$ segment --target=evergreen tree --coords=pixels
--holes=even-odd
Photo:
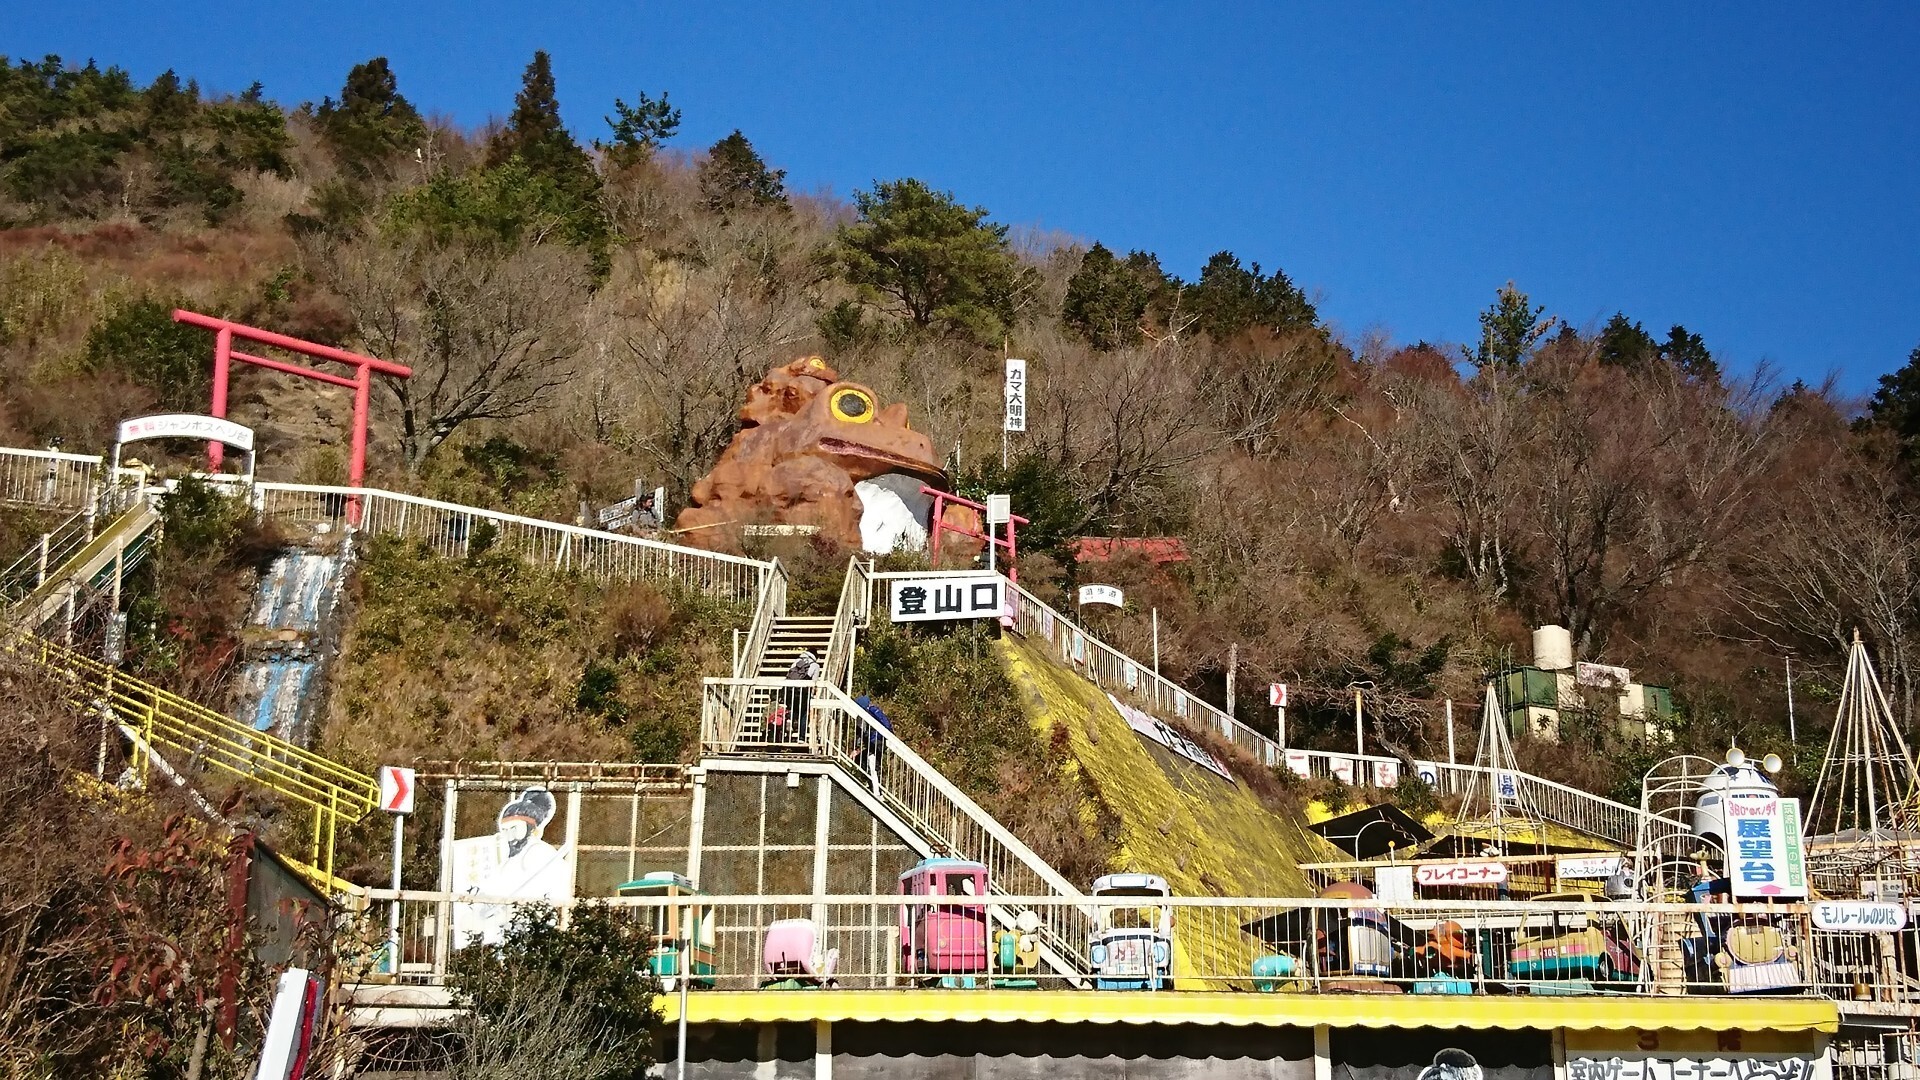
[[[1690,333],[1681,325],[1676,324],[1670,330],[1668,340],[1660,346],[1659,355],[1681,373],[1690,378],[1709,383],[1718,382],[1721,375],[1719,365],[1705,345],[1700,335]]]
[[[1142,324],[1158,294],[1168,289],[1167,278],[1153,254],[1135,251],[1123,261],[1097,241],[1084,255],[1080,266],[1068,283],[1062,307],[1062,321],[1097,349],[1105,351],[1137,344],[1143,336]]]
[[[1317,310],[1281,270],[1265,276],[1258,262],[1246,269],[1231,251],[1222,251],[1211,257],[1201,273],[1198,281],[1184,290],[1183,303],[1197,319],[1197,326],[1218,341],[1225,341],[1256,325],[1278,333],[1309,329],[1317,324]]]
[[[198,85],[190,82],[184,86],[174,71],[169,69],[156,78],[142,94],[147,126],[151,132],[170,132],[182,129],[190,122],[198,102]]]
[[[1509,281],[1499,290],[1495,302],[1478,316],[1482,327],[1482,338],[1477,350],[1467,354],[1468,360],[1483,369],[1490,367],[1512,369],[1523,365],[1540,341],[1560,321],[1551,315],[1543,319],[1544,305],[1533,306],[1529,297]]]
[[[995,341],[1013,322],[1015,294],[1033,275],[1013,255],[1006,240],[1007,226],[989,223],[986,208],[962,206],[950,193],[937,192],[915,178],[876,184],[872,191],[854,193],[859,220],[838,230],[835,253],[845,280],[859,288],[866,299],[894,309],[914,331],[941,330]]]
[[[493,139],[488,149],[488,164],[495,167],[515,158],[520,159],[531,173],[551,179],[562,190],[584,199],[598,191],[599,182],[585,151],[576,143],[561,121],[550,57],[545,51],[536,51],[524,74],[522,87],[516,96],[514,109],[506,125]]]
[[[771,170],[739,129],[714,143],[698,170],[698,181],[706,207],[715,214],[742,208],[788,206],[783,184],[786,170]]]
[[[416,108],[398,91],[397,82],[386,57],[377,57],[355,66],[349,71],[338,102],[326,97],[316,111],[317,126],[337,161],[351,174],[359,178],[390,175],[394,157],[419,147],[426,137],[426,127]]]
[[[629,105],[622,99],[616,98],[614,104],[615,115],[603,118],[610,128],[613,136],[612,143],[595,143],[596,147],[608,155],[615,165],[624,166],[643,159],[677,131],[681,116],[680,110],[671,106],[665,91],[657,100],[641,91],[635,105]]]
[[[1911,448],[1920,437],[1920,347],[1916,347],[1909,355],[1904,366],[1879,378],[1877,390],[1870,400],[1866,418],[1869,423],[1885,428],[1899,438],[1903,448]]]
[[[1617,312],[1603,327],[1598,340],[1598,358],[1604,364],[1635,370],[1643,370],[1652,364],[1660,355],[1658,343],[1636,322],[1630,322],[1623,314]]]

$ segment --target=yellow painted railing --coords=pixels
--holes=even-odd
[[[26,634],[14,640],[10,648],[65,681],[69,699],[77,708],[104,709],[113,721],[134,736],[133,766],[144,781],[149,765],[149,746],[180,751],[192,763],[221,770],[313,811],[311,864],[330,877],[338,828],[367,816],[377,804],[377,786],[371,777],[120,671],[111,666],[45,639]]]

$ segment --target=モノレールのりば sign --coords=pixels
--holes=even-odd
[[[1798,800],[1774,796],[1730,800],[1725,803],[1729,835],[1726,840],[1728,873],[1734,899],[1777,898],[1805,898],[1808,892],[1801,832]]]
[[[1812,924],[1816,929],[1830,931],[1873,932],[1893,933],[1904,929],[1907,924],[1907,911],[1901,904],[1877,901],[1846,900],[1819,902],[1812,905]]]
[[[892,579],[889,608],[891,622],[907,622],[997,618],[1003,614],[1005,578],[994,572],[929,575]]]
[[[251,428],[222,418],[195,414],[158,414],[124,420],[118,427],[116,442],[126,443],[159,438],[190,438],[217,442],[251,453],[254,446],[254,433]]]

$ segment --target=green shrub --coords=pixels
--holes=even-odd
[[[173,304],[145,297],[120,305],[96,323],[88,334],[83,347],[84,367],[95,373],[117,373],[151,391],[162,408],[197,412],[205,407],[211,387],[211,344],[206,332],[172,321]]]

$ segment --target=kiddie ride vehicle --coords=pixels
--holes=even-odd
[[[1641,964],[1631,945],[1631,935],[1617,915],[1566,911],[1524,916],[1515,931],[1508,957],[1508,974],[1514,981],[1527,981],[1530,993],[1541,994],[1593,992],[1597,984],[1633,983],[1638,980]],[[1538,902],[1568,904],[1591,902],[1593,898],[1582,893],[1555,893],[1534,897]]]
[[[686,933],[688,961],[693,986],[712,988],[715,984],[715,927],[711,905],[702,902],[664,906],[650,909],[652,946],[647,962],[649,969],[669,992],[676,990],[676,980],[680,973],[682,932]],[[638,896],[699,898],[703,896],[684,875],[669,871],[657,871],[618,886],[617,893],[621,897]],[[683,916],[688,920],[682,927]]]
[[[1098,908],[1099,921],[1091,939],[1089,953],[1096,990],[1172,989],[1172,906],[1164,902],[1172,893],[1164,877],[1140,873],[1121,873],[1102,876],[1093,883],[1091,895]],[[1127,899],[1133,902],[1116,904],[1115,899]]]
[[[1039,960],[1039,941],[1037,935],[1042,922],[1035,912],[1023,911],[1016,917],[1014,929],[997,929],[993,936],[992,972],[989,982],[992,987],[1007,989],[1034,989],[1039,986],[1036,976]]]
[[[769,926],[763,949],[764,976],[761,985],[763,989],[805,989],[834,986],[839,949],[819,950],[819,936],[813,920],[802,918],[776,920]]]
[[[899,895],[971,898],[957,903],[902,903],[898,910],[901,973],[911,978],[947,987],[973,987],[988,971],[987,911],[983,900],[988,890],[988,868],[980,863],[950,858],[929,858],[900,876]]]

